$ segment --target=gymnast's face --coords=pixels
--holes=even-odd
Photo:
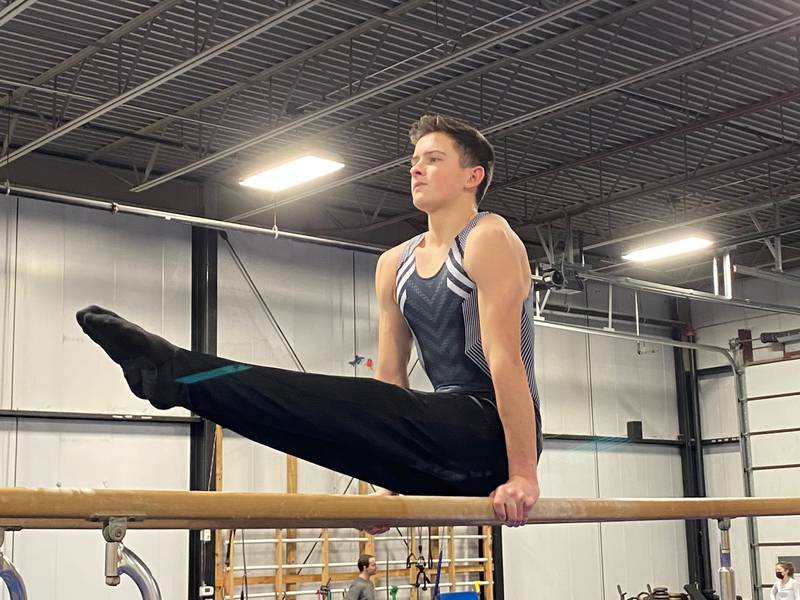
[[[463,167],[458,149],[453,139],[445,133],[435,131],[420,138],[416,145],[410,168],[412,197],[415,207],[429,214],[454,203],[465,197],[474,199],[475,189],[483,176],[483,168],[479,166],[475,167]]]

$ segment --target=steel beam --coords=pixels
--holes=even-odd
[[[735,119],[772,106],[800,98],[800,90],[793,91],[775,96],[759,102],[723,113],[696,120],[686,125],[675,128],[629,143],[594,154],[588,155],[568,163],[561,164],[545,170],[520,177],[509,181],[499,182],[492,186],[493,191],[508,188],[514,188],[526,183],[530,183],[554,173],[601,161],[615,155],[635,150],[662,141],[683,135]]]
[[[764,210],[771,207],[776,203],[780,204],[789,203],[800,199],[800,194],[792,193],[790,195],[772,200],[750,204],[741,208],[724,210],[696,217],[654,229],[632,232],[620,235],[613,238],[585,246],[585,250],[591,250],[667,231],[689,227],[724,217],[743,215]],[[781,194],[790,192],[800,187],[800,181],[787,186],[783,186],[777,191],[767,190],[746,195],[735,200],[737,202],[749,202],[765,197],[774,197],[773,194]],[[731,200],[725,200],[717,203],[713,206],[717,207],[731,203]]]
[[[487,136],[500,135],[508,135],[514,128],[522,123],[538,122],[542,119],[551,119],[566,113],[584,108],[612,93],[617,93],[626,87],[665,76],[672,76],[681,70],[713,57],[733,50],[742,51],[770,36],[784,33],[800,24],[800,15],[750,33],[730,39],[612,82],[591,89],[511,119],[483,129],[482,133]],[[407,163],[408,157],[403,156],[392,160],[318,188],[277,200],[276,205],[281,206],[369,177]],[[237,215],[231,220],[240,220],[269,209],[264,208]],[[555,220],[564,216],[563,211],[553,211],[547,215],[550,221]],[[172,173],[183,174],[189,171],[180,170]],[[132,191],[141,191],[144,187],[140,186]],[[475,70],[470,75],[475,76],[480,70]]]
[[[579,37],[606,25],[625,18],[658,3],[663,0],[641,0],[617,11],[541,42],[472,70],[371,111],[366,112],[360,116],[330,128],[306,141],[307,142],[318,141],[336,133],[354,128],[383,114],[399,111],[403,107],[426,98],[434,98],[438,93],[485,74],[496,72],[506,66],[526,60],[540,53]],[[227,177],[233,169],[228,168],[216,176]]]
[[[753,267],[741,265],[734,265],[733,268],[734,273],[756,278],[772,281],[785,285],[800,286],[800,276]]]
[[[148,133],[162,129],[168,126],[178,117],[184,117],[197,112],[207,107],[226,100],[244,90],[279,74],[321,53],[346,42],[374,28],[382,23],[382,19],[374,18],[341,33],[318,45],[303,51],[280,63],[264,69],[241,82],[226,88],[177,112],[175,116],[167,116],[141,129],[137,133]],[[121,147],[133,139],[123,137],[92,152],[87,159],[91,160]],[[389,16],[399,16],[431,0],[410,0],[384,13]]]
[[[0,161],[6,165],[51,142],[146,93],[155,88],[201,65],[298,15],[319,4],[324,0],[299,0],[294,4],[268,17],[215,46],[189,59],[132,89],[108,101],[66,124],[56,128],[26,145],[0,157]]]
[[[12,20],[25,10],[34,4],[37,0],[15,0],[10,2],[0,10],[0,28]]]
[[[226,149],[194,162],[131,189],[135,192],[141,192],[201,168],[286,133],[391,90],[465,59],[473,55],[487,50],[498,44],[505,42],[593,4],[599,0],[573,0],[565,5],[539,15],[521,24],[494,35],[413,70],[386,82],[303,116]]]
[[[21,99],[28,91],[49,81],[58,75],[85,61],[102,49],[118,40],[183,1],[181,0],[161,0],[159,3],[129,21],[120,27],[107,34],[95,43],[90,45],[46,71],[29,82],[30,87],[23,84],[0,101],[0,106],[7,106]]]
[[[543,224],[558,220],[567,216],[574,217],[598,208],[675,188],[696,181],[703,180],[728,171],[795,154],[800,152],[800,144],[791,143],[778,146],[759,152],[697,170],[694,174],[680,173],[659,181],[653,182],[614,194],[606,196],[599,196],[589,200],[543,213],[529,220],[525,224]]]
[[[144,107],[127,104],[122,108],[124,109],[160,117],[167,117],[176,121],[195,123],[201,126],[210,126],[242,135],[250,133],[245,130],[218,124],[212,124],[203,120],[170,114],[166,112],[150,109]],[[49,95],[60,96],[64,96],[71,99],[78,99],[96,103],[102,102],[100,99],[82,94],[69,92],[48,87],[38,86],[4,78],[0,78],[0,84],[5,84],[36,91],[42,92]],[[0,99],[0,108],[8,108],[7,104],[4,100]],[[124,135],[130,136],[135,138],[138,133],[132,133],[126,132]],[[98,75],[103,76],[102,71],[97,71]]]

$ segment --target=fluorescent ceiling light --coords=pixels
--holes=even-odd
[[[707,247],[711,245],[712,241],[707,239],[696,237],[690,237],[680,240],[631,252],[622,256],[623,259],[638,262],[650,261],[683,254],[699,250]]]
[[[308,155],[256,174],[241,181],[241,185],[275,192],[287,189],[337,171],[344,167],[342,163],[310,155]]]

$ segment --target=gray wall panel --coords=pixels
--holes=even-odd
[[[673,349],[663,346],[647,345],[640,349],[635,342],[601,337],[590,337],[590,348],[592,383],[592,395],[594,404],[596,432],[601,435],[626,435],[626,421],[642,420],[644,437],[676,439],[678,431]]]

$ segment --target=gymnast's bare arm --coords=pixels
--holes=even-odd
[[[500,418],[503,426],[508,458],[509,481],[498,487],[492,494],[495,511],[500,519],[512,526],[523,524],[540,493],[538,480],[535,417],[533,402],[521,353],[520,325],[522,306],[530,291],[531,282],[529,265],[524,245],[505,220],[496,215],[487,215],[471,232],[466,243],[464,266],[477,287],[481,337],[484,352],[490,369]]]
[[[377,262],[375,282],[379,313],[378,355],[375,378],[381,381],[409,388],[408,371],[412,340],[410,332],[396,300],[395,283],[397,266],[402,253],[403,245],[399,245],[383,253]],[[388,531],[389,526],[376,526],[365,530],[369,534],[376,535]],[[376,495],[395,495],[392,491],[377,487]]]
[[[396,272],[399,259],[402,253],[403,245],[399,245],[383,253],[377,262],[375,281],[379,312],[378,353],[375,378],[381,381],[408,388],[409,384],[407,370],[410,357],[412,338],[405,320],[396,301],[395,286]]]

